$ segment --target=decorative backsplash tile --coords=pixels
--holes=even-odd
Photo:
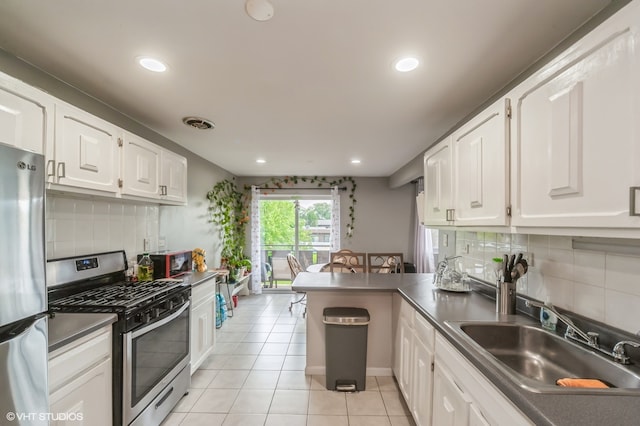
[[[149,242],[149,251],[157,250],[159,230],[159,209],[158,205],[121,202],[115,200],[81,199],[52,194],[48,194],[46,208],[46,245],[48,258],[55,258],[124,249],[129,260],[135,259],[136,255],[145,250],[145,239]]]
[[[593,319],[633,333],[640,331],[640,257],[636,256],[614,254],[601,251],[573,250],[571,236],[557,236],[458,231],[456,235],[456,254],[463,256],[463,266],[468,274],[492,283],[496,282],[492,259],[506,253],[533,252],[534,266],[530,267],[527,275],[518,281],[517,292],[542,301],[548,297],[553,304]]]

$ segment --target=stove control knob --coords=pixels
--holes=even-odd
[[[155,307],[151,309],[151,318],[157,318],[160,316],[161,310],[159,307]]]
[[[172,310],[174,306],[174,300],[172,299],[170,300],[166,300],[168,301],[164,302],[164,308],[167,310]]]
[[[151,318],[149,310],[145,312],[143,312],[136,315],[136,321],[141,323],[144,324],[149,323]]]

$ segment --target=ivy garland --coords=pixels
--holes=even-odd
[[[325,187],[330,188],[341,185],[350,184],[350,188],[346,188],[349,192],[348,196],[351,203],[349,207],[349,223],[346,224],[346,234],[348,238],[352,237],[355,226],[355,206],[357,201],[355,197],[355,193],[357,186],[353,177],[343,177],[328,179],[327,177],[309,176],[286,176],[284,177],[274,177],[258,186],[263,190],[271,190],[272,193],[277,189],[281,189],[286,186],[291,187],[300,183],[307,183],[315,185],[318,187]],[[251,185],[245,185],[244,190],[246,192],[251,190]]]
[[[217,182],[207,194],[209,202],[210,221],[220,226],[220,231],[222,239],[222,257],[228,259],[232,264],[241,262],[244,258],[243,249],[245,238],[246,225],[249,221],[249,208],[251,185],[245,185],[243,191],[238,189],[234,178]],[[263,190],[273,192],[277,189],[294,186],[299,183],[306,183],[328,188],[344,185],[350,185],[348,195],[351,204],[349,208],[349,221],[346,225],[346,234],[348,238],[352,237],[355,226],[355,208],[356,202],[355,193],[357,186],[355,180],[351,177],[331,178],[312,176],[286,176],[284,177],[274,177],[258,186]]]

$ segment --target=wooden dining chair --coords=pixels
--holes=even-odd
[[[365,272],[367,269],[366,254],[362,252],[354,252],[346,249],[335,252],[331,252],[329,266],[330,272],[350,272],[354,273]]]
[[[404,273],[403,253],[367,253],[367,258],[368,272],[373,273],[388,273],[397,272]]]
[[[293,284],[293,281],[299,273],[304,271],[302,266],[296,257],[292,254],[288,254],[287,259],[291,272],[291,279]],[[306,316],[306,293],[304,293],[299,299],[294,301],[290,302],[289,311],[292,312],[293,306],[298,303],[302,306],[304,306],[303,315],[302,313],[304,319]]]

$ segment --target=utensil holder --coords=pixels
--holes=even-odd
[[[498,293],[496,298],[498,311],[499,314],[506,314],[511,315],[516,313],[516,286],[515,282],[508,282],[500,281],[498,284]]]

